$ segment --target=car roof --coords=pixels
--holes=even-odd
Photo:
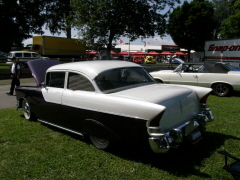
[[[204,65],[210,73],[226,73],[230,70],[228,69],[224,66],[224,63],[220,62],[191,62],[193,63],[189,62],[187,63],[183,63],[183,65]]]
[[[229,69],[226,68],[223,64],[224,63],[218,62],[205,62],[204,65],[208,70],[210,73],[225,73],[229,72]]]
[[[50,67],[47,71],[47,72],[52,71],[57,71],[61,70],[70,71],[78,71],[85,74],[92,79],[94,78],[100,73],[107,70],[112,69],[124,67],[141,67],[140,65],[130,62],[126,61],[110,60],[99,60],[95,61],[85,61],[70,63],[61,64]]]

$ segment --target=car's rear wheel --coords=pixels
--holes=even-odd
[[[35,120],[35,117],[31,111],[30,105],[29,104],[27,100],[25,98],[22,103],[22,106],[23,114],[25,118],[25,119],[30,120]]]
[[[232,90],[231,86],[227,85],[229,84],[220,83],[216,83],[218,84],[214,84],[213,87],[213,93],[218,96],[222,97],[230,95]]]
[[[106,139],[100,138],[96,136],[92,135],[89,136],[92,143],[96,148],[101,149],[103,150],[108,148],[110,144],[110,141]]]

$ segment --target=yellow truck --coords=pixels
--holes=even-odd
[[[23,51],[27,51],[36,52],[40,55],[42,56],[46,56],[50,58],[71,58],[76,57],[74,58],[79,58],[83,57],[86,53],[86,43],[82,44],[77,42],[77,39],[73,39],[60,37],[44,36],[34,36],[33,39],[33,44],[27,44]]]

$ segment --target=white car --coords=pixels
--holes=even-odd
[[[166,152],[173,147],[179,147],[184,141],[188,141],[193,144],[200,142],[204,130],[207,122],[214,119],[213,113],[206,103],[208,96],[212,90],[209,88],[180,86],[176,85],[160,85],[156,83],[143,67],[132,62],[108,60],[104,61],[88,61],[72,63],[68,63],[56,65],[60,61],[52,60],[34,60],[27,63],[37,83],[37,87],[22,86],[16,87],[17,108],[22,108],[24,117],[29,120],[35,119],[42,123],[52,126],[83,136],[89,136],[94,146],[100,149],[106,149],[113,142],[124,143],[141,144],[151,148],[154,152],[159,153]]]
[[[181,64],[174,70],[163,70],[154,72],[150,72],[150,74],[156,81],[160,83],[171,84],[176,84],[187,85],[200,86],[205,87],[212,88],[214,93],[218,96],[227,96],[231,94],[233,90],[238,91],[240,90],[240,73],[239,69],[228,64],[217,62],[219,63],[213,62],[205,62],[203,63],[187,63]]]
[[[48,59],[48,57],[43,57],[36,53],[36,52],[20,51],[11,51],[10,53],[9,51],[7,58],[8,58],[6,63],[8,64],[12,64],[12,58],[14,57],[18,58],[19,63],[25,65],[27,61],[33,60],[36,59]]]

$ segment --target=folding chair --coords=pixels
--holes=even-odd
[[[240,159],[233,156],[227,152],[225,151],[218,151],[218,153],[224,155],[225,157],[225,166],[224,164],[223,169],[230,173],[231,173],[231,174],[234,178],[235,180],[239,180],[240,178]],[[231,164],[229,164],[229,159],[236,160]]]

